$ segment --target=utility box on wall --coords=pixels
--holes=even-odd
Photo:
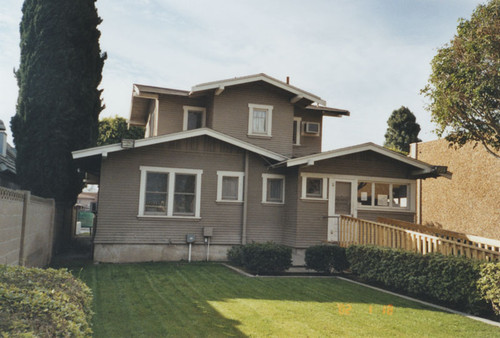
[[[193,234],[187,234],[186,237],[186,242],[189,243],[194,243],[195,241],[195,235]]]
[[[206,237],[212,237],[213,235],[213,227],[204,227],[203,230],[203,236]]]

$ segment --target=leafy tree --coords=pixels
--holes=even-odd
[[[99,133],[97,143],[98,146],[116,143],[120,143],[122,139],[139,139],[144,138],[144,134],[145,132],[144,128],[139,127],[135,126],[128,127],[127,121],[123,118],[118,116],[113,117],[115,118],[104,118],[99,121]]]
[[[387,122],[388,126],[385,136],[385,141],[384,146],[388,148],[407,153],[409,152],[410,144],[416,142],[420,142],[418,135],[421,129],[419,124],[416,122],[416,118],[412,112],[406,107],[402,106],[398,109],[393,111]]]
[[[22,188],[30,190],[35,194],[44,197],[55,198],[58,209],[73,205],[82,187],[82,181],[78,174],[71,155],[71,151],[96,145],[98,126],[98,117],[103,107],[101,100],[101,90],[97,89],[102,77],[101,73],[106,55],[101,53],[99,43],[100,31],[96,28],[102,21],[97,13],[94,0],[80,0],[76,1],[60,0],[43,1],[35,0],[25,0],[22,9],[23,14],[20,29],[21,63],[16,73],[19,89],[16,115],[11,119],[11,127],[17,150],[17,172]]]
[[[437,125],[436,131],[439,137],[445,135],[446,139],[457,146],[461,146],[470,141],[482,144],[495,158],[500,158],[500,13],[500,0],[492,0],[486,4],[477,7],[469,20],[461,19],[457,28],[457,34],[450,42],[440,49],[431,62],[432,70],[427,86],[421,92],[431,100],[427,108],[431,111],[432,119]]]

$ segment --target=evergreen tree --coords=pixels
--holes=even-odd
[[[25,0],[22,9],[23,16],[20,26],[21,44],[21,59],[20,66],[16,73],[19,89],[19,94],[16,114],[11,121],[11,127],[17,150],[17,172],[22,188],[30,190],[33,194],[44,197],[55,198],[57,205],[73,206],[82,187],[82,181],[78,174],[71,156],[71,151],[95,145],[98,133],[98,117],[103,107],[101,101],[101,90],[97,89],[102,77],[101,73],[106,55],[101,53],[99,43],[100,31],[96,28],[101,22],[95,6],[95,0],[80,0],[76,1],[60,0],[43,1],[35,0]]]
[[[120,143],[122,139],[139,139],[144,138],[145,129],[141,127],[133,126],[128,127],[127,122],[124,118],[117,116],[113,118],[104,118],[99,121],[99,133],[97,143],[98,146],[106,145],[109,144]]]
[[[398,109],[393,111],[387,122],[388,124],[388,128],[385,135],[385,141],[384,145],[385,147],[407,153],[409,152],[410,144],[416,142],[420,142],[418,135],[421,129],[419,124],[416,122],[416,118],[412,112],[406,107],[403,106]]]

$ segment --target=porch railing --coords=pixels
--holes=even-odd
[[[399,248],[423,254],[434,252],[438,252],[447,255],[464,256],[481,260],[494,261],[500,260],[500,242],[492,240],[481,242],[466,241],[461,238],[455,238],[436,235],[422,232],[400,226],[364,220],[342,215],[339,221],[339,245],[345,247],[354,244],[369,244],[394,248]]]

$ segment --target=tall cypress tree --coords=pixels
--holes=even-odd
[[[95,145],[98,133],[98,117],[103,108],[101,100],[101,90],[97,89],[102,77],[102,69],[106,55],[101,53],[99,43],[100,31],[96,28],[102,21],[98,15],[94,0],[52,0],[48,1],[32,0],[25,0],[22,8],[23,16],[20,26],[21,44],[21,63],[16,73],[19,89],[17,112],[10,122],[17,151],[17,172],[21,186],[38,196],[54,198],[59,205],[72,206],[83,186],[71,157],[71,151]]]
[[[417,137],[421,129],[419,124],[416,121],[415,115],[406,107],[403,106],[398,109],[393,111],[387,122],[388,126],[385,136],[385,141],[384,145],[385,147],[408,153],[411,143],[422,141]]]

